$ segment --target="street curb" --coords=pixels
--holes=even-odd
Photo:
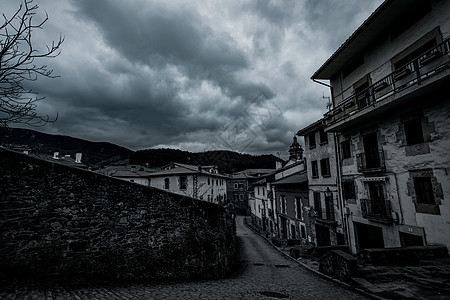
[[[244,225],[258,235],[263,238],[274,248],[284,256],[300,265],[306,269],[318,275],[336,283],[345,287],[348,289],[353,290],[365,296],[378,300],[389,300],[387,299],[368,292],[359,288],[353,286],[337,279],[322,273],[314,269],[283,252],[280,248],[276,246],[265,236],[258,232],[247,223],[247,219],[248,218],[244,217]]]

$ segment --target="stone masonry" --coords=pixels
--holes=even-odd
[[[42,160],[0,148],[0,279],[35,279],[63,277],[100,278],[122,280],[175,279],[198,278],[215,278],[225,276],[231,269],[237,252],[234,217],[222,207],[94,173]]]

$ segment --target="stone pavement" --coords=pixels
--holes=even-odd
[[[237,233],[241,242],[242,251],[241,269],[229,278],[221,280],[194,282],[126,284],[116,285],[110,283],[81,285],[68,283],[63,283],[44,286],[6,286],[0,287],[0,299],[131,299],[324,299],[368,299],[365,296],[307,270],[295,261],[284,256],[261,237],[243,225],[243,217],[237,217]]]
[[[422,261],[420,264],[411,266],[375,266],[358,262],[358,274],[351,279],[350,285],[357,289],[361,289],[371,297],[381,299],[418,299],[422,300],[431,299],[450,299],[450,258],[436,259],[437,260]],[[319,272],[319,264],[317,260],[312,258],[300,258],[296,260],[292,257],[291,259],[296,261],[301,265],[315,273],[331,280],[337,281],[337,279],[331,278]],[[288,257],[290,247],[286,246],[282,247],[272,246]],[[345,285],[348,283],[341,283]]]

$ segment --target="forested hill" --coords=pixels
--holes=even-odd
[[[4,128],[0,127],[0,145],[23,145],[29,147],[32,151],[32,153],[53,155],[54,151],[59,151],[61,155],[69,154],[74,158],[76,152],[82,152],[82,162],[87,165],[92,166],[108,165],[120,162],[127,162],[134,151],[111,143],[103,142],[94,142],[68,136],[58,135],[53,135],[27,129],[11,128]]]
[[[221,173],[231,173],[247,169],[264,168],[275,168],[276,161],[280,159],[273,155],[255,155],[243,154],[235,152],[222,150],[197,153],[172,149],[149,149],[135,152],[130,159],[130,163],[135,164],[147,164],[151,167],[160,167],[173,162],[195,165],[217,165]]]
[[[280,159],[272,155],[258,155],[258,156],[228,151],[212,151],[197,153],[172,149],[156,149],[142,150],[135,152],[129,149],[113,144],[105,142],[94,142],[68,136],[60,135],[53,135],[27,129],[11,128],[0,128],[0,145],[7,146],[25,146],[31,149],[32,153],[53,155],[54,152],[59,151],[61,155],[70,154],[73,158],[77,152],[82,152],[82,162],[91,167],[98,167],[116,164],[128,164],[126,163],[147,165],[150,167],[160,167],[168,164],[172,162],[184,163],[194,165],[217,165],[222,173],[231,173],[251,168],[275,168],[275,162]]]

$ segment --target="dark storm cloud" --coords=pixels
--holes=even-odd
[[[296,131],[320,118],[325,111],[327,89],[311,82],[309,77],[375,8],[382,0],[308,1],[207,1],[95,0],[75,0],[67,1],[35,0],[50,15],[44,31],[35,32],[37,40],[49,42],[63,32],[66,38],[61,56],[48,62],[60,77],[56,79],[40,79],[29,86],[47,98],[37,107],[42,114],[59,115],[58,121],[41,128],[50,133],[66,134],[97,141],[109,141],[134,149],[157,147],[173,147],[194,151],[211,150],[220,148],[257,153],[286,153]],[[6,5],[11,12],[17,1],[7,1]]]

